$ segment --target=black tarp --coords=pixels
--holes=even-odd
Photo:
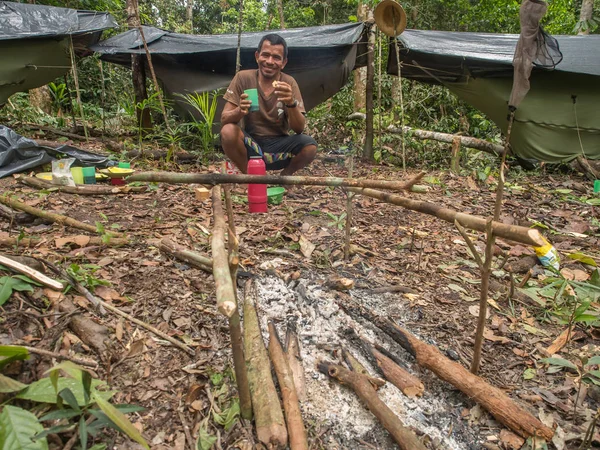
[[[257,68],[254,55],[261,37],[273,31],[285,38],[288,45],[288,63],[284,71],[296,79],[300,87],[307,110],[321,103],[341,89],[353,69],[366,63],[366,58],[360,56],[365,54],[366,48],[365,28],[362,23],[349,24],[266,31],[257,33],[243,33],[241,43],[241,61],[243,69]],[[227,86],[235,73],[237,35],[192,35],[172,33],[152,27],[142,27],[151,53],[153,66],[167,93],[173,98],[178,98],[173,94],[209,91]],[[131,66],[131,54],[141,54],[145,59],[145,51],[138,30],[130,30],[94,45],[91,49],[102,54],[103,60],[127,66]]]
[[[34,141],[20,135],[10,128],[0,125],[0,178],[16,173],[27,171],[50,162],[59,156],[63,155],[77,159],[73,166],[92,166],[103,168],[117,164],[106,157],[66,145],[55,148],[40,146]]]

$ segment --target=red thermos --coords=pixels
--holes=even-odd
[[[249,213],[267,213],[267,184],[248,184],[248,195]],[[248,160],[247,171],[247,175],[266,175],[266,166],[261,156],[253,156]]]

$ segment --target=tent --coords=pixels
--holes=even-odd
[[[42,86],[66,73],[71,68],[70,45],[72,40],[75,51],[81,54],[92,44],[98,41],[103,30],[116,27],[117,23],[110,14],[101,12],[79,11],[73,9],[0,1],[0,58],[2,62],[0,66],[0,105],[4,104],[12,94]]]
[[[511,134],[511,145],[513,153],[522,158],[551,162],[569,161],[582,154],[591,159],[600,159],[600,115],[596,113],[600,100],[600,35],[583,36],[556,36],[564,59],[552,71],[534,67],[531,77],[531,89],[517,110]],[[399,38],[403,77],[428,83],[445,85],[459,97],[486,114],[505,132],[507,127],[507,106],[512,86],[513,67],[512,61],[519,35],[457,32],[406,30]],[[388,63],[388,73],[398,74],[395,52],[390,52]]]
[[[362,23],[347,24],[268,31],[257,33],[243,33],[241,40],[241,59],[242,69],[257,68],[254,53],[262,37],[272,31],[285,38],[288,45],[288,63],[284,71],[294,77],[299,84],[307,111],[324,101],[343,88],[353,68],[366,64],[366,58],[357,55],[364,55],[366,48],[365,28]],[[226,87],[234,76],[238,38],[236,34],[222,35],[191,35],[174,33],[151,27],[143,26],[143,33],[152,57],[152,64],[169,98],[177,99],[176,94],[209,91]],[[126,66],[131,66],[131,54],[146,55],[138,30],[130,30],[92,46],[91,49],[102,54],[103,60]]]

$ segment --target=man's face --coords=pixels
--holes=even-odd
[[[260,51],[255,52],[255,56],[260,72],[265,79],[272,79],[276,78],[287,63],[287,59],[284,58],[284,50],[283,45],[273,45],[267,40],[265,40]]]

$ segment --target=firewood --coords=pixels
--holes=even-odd
[[[285,448],[288,438],[284,417],[271,373],[271,364],[263,340],[257,313],[255,307],[256,287],[253,280],[248,280],[245,286],[244,305],[244,346],[249,385],[251,396],[257,434],[258,439],[269,448]]]
[[[301,402],[306,399],[306,384],[300,349],[295,320],[290,320],[287,325],[285,348],[285,355],[292,374],[298,397]]]
[[[390,358],[373,347],[371,347],[371,351],[377,362],[378,366],[384,374],[385,378],[393,384],[404,393],[407,397],[414,397],[421,396],[424,391],[424,386],[422,382],[403,368],[397,364]]]
[[[389,319],[378,315],[353,301],[349,296],[344,296],[343,301],[337,301],[341,308],[354,319],[365,319],[381,329],[413,356],[419,365],[430,370],[443,380],[448,382],[478,403],[501,423],[525,438],[532,436],[538,436],[550,441],[554,433],[552,429],[546,426],[523,408],[517,404],[499,389],[489,384],[478,376],[473,374],[461,365],[450,360],[440,353],[438,349],[421,341],[409,332],[397,325]]]
[[[342,356],[344,360],[349,367],[352,371],[360,374],[365,376],[373,386],[376,390],[385,385],[385,381],[375,377],[372,377],[367,369],[346,349],[342,348]]]
[[[15,237],[0,237],[0,247],[15,247],[15,246],[27,248],[36,246],[44,243],[53,241],[55,238],[45,239],[36,237],[19,239]],[[103,243],[102,237],[93,236],[89,236],[89,242],[85,245],[94,246],[100,246],[104,245],[117,247],[127,245],[131,242],[126,238],[112,238]],[[70,236],[65,236],[61,239],[74,242],[76,237],[74,235],[71,240]]]
[[[384,402],[378,397],[374,387],[365,375],[350,371],[341,366],[325,362],[319,362],[318,367],[321,372],[328,375],[343,384],[351,388],[366,405],[391,435],[402,450],[426,450],[426,448],[413,431],[404,426],[402,422]]]
[[[188,249],[183,246],[172,241],[168,238],[163,238],[159,244],[159,250],[202,270],[211,273],[213,272],[213,263],[211,259],[197,252]]]
[[[79,338],[84,343],[92,349],[103,359],[107,357],[107,353],[110,343],[110,337],[109,330],[102,325],[90,319],[83,314],[76,313],[77,307],[69,299],[65,298],[58,305],[59,311],[73,314],[70,318],[69,327]]]
[[[33,177],[28,177],[20,176],[19,179],[23,184],[41,189],[49,189],[70,194],[87,195],[108,195],[123,194],[139,192],[145,192],[148,188],[145,186],[115,186],[93,185],[87,185],[65,186],[56,185],[49,181]]]
[[[0,204],[0,217],[3,217],[9,221],[9,222],[19,224],[30,223],[35,220],[36,217],[24,212],[20,212],[16,211],[9,207],[2,204]]]
[[[307,436],[302,417],[297,393],[292,373],[284,353],[278,333],[272,321],[269,321],[268,325],[269,331],[269,342],[268,349],[276,374],[280,387],[283,404],[289,437],[291,450],[308,450]]]
[[[354,179],[331,177],[290,176],[268,175],[234,175],[214,173],[205,174],[191,173],[151,172],[140,172],[127,177],[127,182],[138,181],[213,185],[229,183],[249,184],[292,185],[310,185],[342,187],[355,187],[397,190],[408,190],[424,176],[424,171],[407,181],[372,180],[366,179]]]

